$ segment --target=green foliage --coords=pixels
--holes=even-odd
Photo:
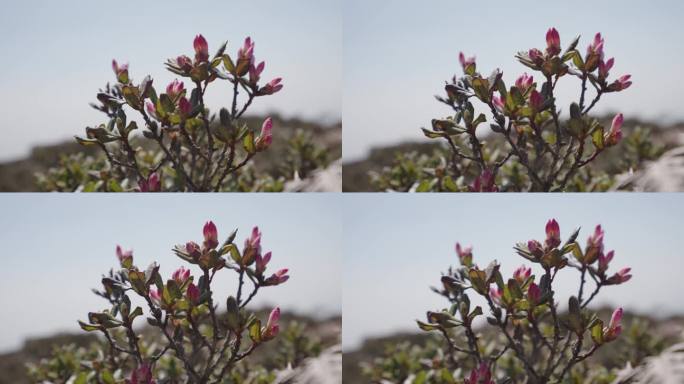
[[[329,165],[330,160],[327,151],[323,148],[316,145],[313,140],[311,134],[299,128],[288,141],[288,146],[285,157],[284,173],[288,179],[292,179],[296,175],[300,178],[307,178],[314,169],[325,168]]]

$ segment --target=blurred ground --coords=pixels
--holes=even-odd
[[[342,144],[341,140],[342,130],[341,123],[329,125],[323,125],[298,119],[284,119],[276,115],[272,116],[274,120],[274,138],[272,148],[261,156],[255,156],[255,165],[257,169],[271,174],[276,173],[281,165],[280,161],[287,147],[287,141],[299,128],[312,135],[314,143],[326,149],[331,163],[341,158]],[[0,164],[0,192],[30,192],[38,190],[35,181],[35,174],[56,165],[60,156],[81,152],[88,154],[98,154],[98,149],[80,146],[74,140],[47,146],[42,146],[34,148],[28,157]],[[260,127],[263,120],[261,117],[248,117],[243,119],[252,127]],[[82,130],[76,129],[74,135],[83,135]],[[340,185],[341,180],[337,180]]]
[[[436,140],[430,140],[423,137],[420,131],[416,128],[416,140],[389,146],[373,148],[367,157],[359,161],[347,162],[343,163],[343,192],[361,192],[374,191],[370,183],[369,172],[374,171],[379,172],[385,167],[392,165],[395,158],[396,153],[402,153],[415,152],[419,154],[431,155],[436,149],[443,148],[442,143]],[[625,121],[623,130],[627,133],[636,127],[651,128],[654,142],[665,145],[668,149],[684,145],[684,122],[668,125],[664,125],[653,122],[632,119]],[[670,160],[666,165],[659,165],[657,175],[653,175],[653,171],[648,176],[638,175],[638,180],[646,179],[650,183],[648,188],[641,185],[641,190],[662,190],[654,188],[670,188],[665,190],[672,191],[672,181],[664,181],[674,175],[679,175],[682,179],[674,182],[678,189],[684,192],[684,163],[678,171],[673,171]],[[620,151],[608,151],[597,159],[598,166],[609,165],[616,156],[620,156]],[[610,115],[600,118],[606,126],[610,126]],[[635,177],[629,178],[625,177],[621,182],[626,183],[636,183]],[[663,172],[663,167],[668,168]]]
[[[30,383],[26,373],[26,363],[35,363],[51,355],[53,346],[58,346],[71,344],[86,347],[96,340],[96,336],[89,333],[83,332],[76,334],[60,334],[49,337],[32,339],[28,339],[20,350],[0,355],[0,384],[19,384]],[[285,325],[293,321],[305,325],[307,335],[320,340],[323,349],[335,348],[341,342],[341,315],[325,319],[316,319],[310,316],[283,312],[280,322]],[[273,348],[274,343],[267,343],[261,348],[257,349],[251,358],[253,362],[261,362],[269,353],[269,347]],[[268,310],[259,310],[259,316],[263,318],[268,316]],[[149,327],[145,326],[141,331],[143,333],[147,332]],[[339,369],[341,372],[341,361]]]
[[[387,346],[396,345],[403,342],[408,342],[413,345],[423,345],[429,340],[435,337],[435,333],[422,332],[416,328],[416,333],[399,333],[382,337],[367,338],[358,349],[349,351],[345,350],[343,354],[343,383],[354,384],[369,383],[362,374],[360,364],[373,362],[375,358],[383,356]],[[634,318],[648,321],[650,325],[649,330],[664,340],[667,345],[671,345],[681,341],[684,336],[684,316],[675,316],[659,319],[649,316],[626,313],[622,324],[630,324]],[[610,351],[600,350],[592,357],[595,363],[603,364],[612,356]],[[599,316],[604,319],[610,317],[612,311],[607,308],[599,310]],[[652,384],[660,384],[665,382],[655,381]],[[684,369],[684,364],[679,368]]]

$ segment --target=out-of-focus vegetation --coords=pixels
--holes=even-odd
[[[449,148],[441,143],[415,141],[386,147],[374,148],[365,159],[343,164],[343,192],[389,191],[450,191],[460,185],[457,178],[453,177],[446,161],[449,157]],[[684,122],[666,126],[640,120],[626,120],[623,127],[624,139],[610,151],[606,151],[592,163],[592,171],[580,173],[574,183],[569,184],[569,190],[586,191],[600,191],[608,189],[629,189],[629,186],[617,188],[616,181],[632,172],[641,170],[644,165],[657,158],[665,151],[684,144]],[[510,180],[523,176],[520,171],[521,164],[513,162],[500,171],[503,177]],[[483,142],[501,141],[497,136],[487,135],[482,138]],[[601,120],[607,123],[611,117],[605,116]],[[589,179],[594,181],[590,183],[581,183]],[[452,180],[446,181],[446,175]]]
[[[415,333],[402,333],[383,337],[366,339],[358,349],[351,351],[345,351],[343,360],[344,370],[343,382],[351,384],[372,383],[402,383],[408,378],[430,377],[425,381],[407,381],[411,383],[452,383],[448,381],[442,381],[434,375],[444,366],[446,356],[444,350],[446,346],[443,338],[435,334]],[[591,357],[588,363],[595,366],[602,365],[608,371],[617,370],[624,367],[628,362],[633,366],[638,366],[649,356],[657,355],[667,347],[681,341],[684,330],[684,317],[678,316],[660,319],[626,312],[623,321],[625,326],[621,337]],[[600,317],[610,317],[611,309],[605,308],[598,311]],[[494,335],[488,335],[483,327],[483,337],[488,338]],[[568,381],[568,383],[581,383],[584,381]]]
[[[273,142],[270,149],[254,159],[252,168],[241,173],[239,179],[244,181],[244,188],[251,187],[257,190],[260,184],[254,180],[254,175],[260,175],[265,179],[279,181],[276,186],[281,185],[283,181],[292,179],[294,170],[299,171],[299,176],[303,178],[311,172],[313,165],[324,166],[341,157],[341,123],[326,125],[295,119],[284,119],[273,115],[273,120],[279,129],[273,131]],[[103,157],[96,148],[83,146],[71,141],[64,143],[34,148],[27,158],[21,159],[0,164],[0,191],[11,192],[28,192],[46,190],[72,190],[83,184],[82,191],[97,187],[89,175],[93,164],[103,161]],[[264,119],[260,117],[247,117],[243,119],[250,124],[256,124]],[[100,188],[107,187],[101,184]]]
[[[47,380],[46,375],[61,371],[65,374],[84,368],[77,363],[81,357],[91,354],[103,344],[103,340],[91,334],[62,334],[44,338],[28,339],[20,350],[0,355],[0,384],[21,384]],[[305,358],[315,356],[322,350],[339,343],[341,332],[341,316],[324,319],[317,319],[309,316],[291,313],[282,313],[281,320],[283,327],[277,340],[254,352],[249,362],[252,369],[257,369],[266,374],[285,368],[289,364],[296,366]],[[268,309],[257,310],[258,316],[268,316]],[[147,326],[140,332],[146,336],[152,334]],[[242,373],[248,366],[241,366]],[[51,382],[60,382],[52,377]]]

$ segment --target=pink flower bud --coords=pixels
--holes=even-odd
[[[488,169],[486,169],[474,180],[473,184],[469,188],[471,192],[498,192],[498,188],[495,182],[495,174]]]
[[[609,73],[609,72],[612,68],[614,64],[614,58],[610,58],[605,63],[602,59],[599,63],[598,70],[599,68],[599,78],[604,80],[608,77]]]
[[[255,44],[252,41],[250,37],[247,37],[244,42],[243,46],[238,50],[238,58],[242,60],[246,60],[246,61],[251,63],[253,59],[254,49]]]
[[[479,366],[471,371],[469,378],[464,380],[464,384],[496,384],[491,378],[491,373],[489,368],[486,362],[482,362]]]
[[[266,269],[266,268],[271,258],[271,252],[268,252],[262,256],[261,254],[257,254],[255,259],[256,269],[256,274],[261,276]]]
[[[529,99],[529,104],[535,113],[540,112],[543,110],[544,99],[543,98],[541,94],[535,89],[531,91]]]
[[[543,58],[543,54],[539,49],[533,48],[528,51],[528,55],[531,61],[533,61],[536,65],[540,66],[542,65],[544,60]]]
[[[474,56],[466,58],[466,57],[463,52],[459,52],[459,61],[464,71],[465,71],[468,66],[472,65],[476,65],[476,57]]]
[[[148,114],[155,118],[157,118],[156,108],[154,104],[149,100],[146,100],[145,104],[146,108]]]
[[[520,93],[524,93],[532,86],[533,82],[533,76],[531,76],[526,73],[525,73],[519,77],[516,81],[515,84],[517,88],[522,92]]]
[[[175,271],[173,272],[172,277],[178,284],[178,285],[182,285],[183,284],[189,279],[190,275],[190,270],[185,268],[186,267],[180,267]]]
[[[539,287],[533,282],[529,285],[528,292],[528,299],[532,305],[535,305],[540,303],[541,295],[541,291]]]
[[[559,225],[555,219],[552,219],[547,222],[545,230],[546,232],[546,246],[549,248],[554,248],[560,245],[561,240],[560,239],[560,232]]]
[[[496,110],[500,113],[504,113],[505,105],[503,100],[502,97],[494,96],[492,96],[492,104]]]
[[[461,264],[468,267],[472,265],[473,254],[472,253],[472,246],[464,247],[463,247],[457,242],[455,246],[455,249],[458,256]]]
[[[597,225],[593,234],[589,236],[587,240],[587,244],[585,254],[583,259],[583,263],[588,264],[592,264],[603,253],[604,247],[603,242],[604,236],[604,232],[599,224]]]
[[[273,124],[272,119],[269,117],[265,119],[262,125],[260,136],[256,140],[256,147],[257,151],[262,151],[267,149],[271,145],[272,141],[272,128]]]
[[[156,289],[155,288],[151,288],[149,291],[149,297],[152,301],[154,303],[157,305],[160,305],[161,301],[161,296],[160,292]]]
[[[513,274],[514,279],[518,281],[521,285],[522,284],[531,276],[531,268],[527,268],[523,265],[516,269]]]
[[[560,37],[558,31],[554,28],[550,28],[547,32],[546,36],[547,48],[547,53],[552,56],[556,55],[561,52],[560,43]]]
[[[129,381],[128,379],[125,384],[156,384],[156,381],[153,379],[151,367],[148,363],[144,363],[132,371]]]
[[[218,245],[218,238],[217,229],[215,225],[212,221],[208,221],[203,227],[204,245],[205,249],[215,249]]]
[[[628,88],[631,86],[632,82],[630,81],[631,75],[623,75],[623,76],[619,78],[609,85],[607,90],[610,92],[618,92]]]
[[[619,271],[609,278],[607,279],[606,284],[607,285],[618,285],[623,283],[626,282],[631,279],[632,275],[630,274],[631,268],[624,268]]]
[[[128,67],[129,67],[128,63],[119,65],[117,61],[114,58],[112,61],[112,68],[117,77],[121,75],[123,73],[128,71]]]
[[[271,95],[277,92],[283,88],[283,85],[281,84],[282,78],[279,77],[272,80],[263,87],[261,87],[258,91],[257,95],[259,96],[266,95]]]
[[[258,254],[259,253],[260,253],[261,248],[260,243],[262,235],[260,231],[259,230],[258,226],[254,226],[253,229],[249,238],[245,239],[244,247],[247,248],[253,248],[259,250]]]
[[[289,275],[287,275],[288,271],[288,269],[282,269],[280,270],[279,270],[264,281],[264,285],[267,286],[275,286],[281,284],[285,282],[289,279]]]
[[[623,114],[619,113],[620,114],[616,115],[612,121],[611,127],[609,131],[606,135],[604,140],[607,146],[613,146],[619,143],[622,138],[622,134],[621,127],[623,123],[624,119]]]
[[[592,54],[597,55],[601,58],[603,58],[603,52],[604,40],[601,35],[600,33],[597,33],[594,38],[594,39],[587,49],[587,56],[592,55]]]
[[[192,67],[192,61],[189,57],[185,55],[181,55],[176,58],[176,65],[180,68],[185,72],[188,73],[191,71]]]
[[[610,250],[606,255],[601,254],[599,255],[598,260],[598,269],[599,273],[603,274],[608,268],[609,264],[612,260],[614,256],[614,251]]]
[[[527,244],[528,248],[528,249],[532,255],[533,255],[537,258],[541,258],[542,257],[544,253],[542,248],[542,244],[539,241],[535,240],[529,240]]]
[[[131,264],[132,262],[133,254],[132,250],[125,251],[120,247],[122,246],[117,245],[116,248],[116,255],[118,259],[122,264],[129,259],[131,259]]]
[[[280,307],[277,307],[272,310],[270,314],[266,325],[262,331],[262,338],[265,342],[274,338],[278,335],[279,331]]]
[[[502,290],[495,287],[490,287],[489,295],[493,302],[498,305],[501,306],[501,299],[503,292]]]
[[[617,308],[613,313],[608,327],[604,328],[604,335],[603,339],[607,342],[614,340],[619,336],[622,330],[621,322],[623,315],[623,308]]]
[[[189,117],[192,111],[192,107],[190,103],[185,97],[181,97],[178,103],[178,108],[182,117],[186,118]]]
[[[198,304],[199,302],[200,296],[200,292],[197,286],[196,286],[192,283],[191,282],[188,286],[187,290],[186,295],[189,301],[194,305]]]
[[[265,62],[261,61],[257,66],[254,66],[254,64],[251,64],[249,68],[249,80],[251,84],[256,85],[260,78],[260,76],[263,71],[265,67]]]
[[[138,190],[141,192],[161,192],[161,181],[158,174],[154,172],[149,175],[147,179],[140,179],[138,182]]]
[[[208,44],[205,38],[201,34],[196,36],[193,42],[193,46],[195,51],[195,55],[196,61],[201,62],[207,61],[209,56],[208,51]]]
[[[184,83],[178,80],[179,79],[174,79],[174,81],[168,84],[166,88],[166,92],[168,96],[172,99],[176,99],[179,95],[181,95],[184,90]]]
[[[192,242],[187,242],[185,247],[186,249],[186,253],[196,260],[201,256],[201,252],[200,247],[197,243],[190,241]]]

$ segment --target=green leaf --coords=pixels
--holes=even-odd
[[[417,324],[421,330],[429,332],[429,331],[438,330],[440,329],[440,327],[435,325],[433,325],[416,320]]]
[[[256,152],[255,139],[255,137],[253,131],[249,130],[243,139],[243,147],[247,153],[252,154]]]
[[[447,136],[442,132],[436,132],[429,130],[425,128],[421,128],[422,131],[425,136],[432,139],[435,138],[439,138]]]
[[[230,73],[234,73],[235,71],[235,66],[232,60],[228,54],[224,54],[223,57],[223,61],[225,69]]]
[[[257,344],[261,342],[261,323],[259,319],[255,319],[251,324],[249,327],[249,335],[252,341]]]
[[[604,148],[605,147],[604,136],[604,131],[603,127],[599,126],[592,132],[592,142],[596,148],[600,150]]]
[[[591,337],[595,344],[599,345],[603,344],[604,340],[603,329],[603,323],[599,318],[592,327],[591,330]]]
[[[79,320],[80,321],[78,321],[80,328],[87,332],[97,331],[103,329],[101,325],[95,325],[86,323]]]

